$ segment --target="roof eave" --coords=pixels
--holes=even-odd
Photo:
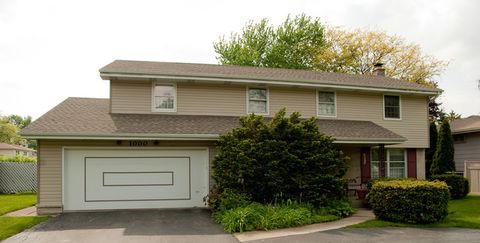
[[[188,80],[209,81],[250,84],[266,84],[284,86],[293,86],[315,88],[330,88],[348,90],[370,91],[383,92],[390,92],[414,94],[433,96],[441,94],[444,91],[438,88],[437,91],[429,90],[404,89],[394,88],[382,88],[362,86],[343,85],[333,84],[324,84],[314,83],[306,81],[302,82],[293,82],[281,80],[270,80],[248,79],[235,78],[215,77],[210,77],[188,76],[166,75],[144,74],[119,73],[109,72],[100,72],[100,75],[103,80],[111,80],[117,78],[147,79],[153,79]]]
[[[102,135],[96,134],[47,134],[43,135],[35,134],[26,134],[22,136],[29,139],[56,140],[189,140],[212,141],[217,141],[221,135],[215,134],[106,134]],[[385,138],[364,139],[350,138],[336,138],[333,143],[340,144],[389,144],[387,145],[399,144],[407,140],[403,138],[395,138],[391,139]]]
[[[460,130],[454,131],[452,129],[452,134],[462,134],[471,133],[480,132],[480,128],[473,128],[471,129]]]

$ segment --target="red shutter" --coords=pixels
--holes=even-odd
[[[408,148],[407,151],[407,160],[408,166],[407,164],[408,170],[408,177],[411,178],[415,178],[417,177],[416,164],[417,164],[416,149],[414,148]]]
[[[370,180],[371,174],[371,169],[370,152],[370,148],[368,147],[364,147],[360,149],[361,154],[360,158],[361,178],[361,183],[366,183]]]

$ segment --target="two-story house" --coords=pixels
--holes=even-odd
[[[108,209],[203,207],[211,185],[210,166],[216,152],[215,141],[223,134],[239,125],[239,117],[252,113],[270,117],[284,106],[288,112],[299,111],[304,118],[317,117],[320,131],[334,137],[337,145],[350,158],[347,178],[366,182],[372,177],[425,177],[424,152],[428,145],[427,97],[439,94],[439,89],[386,77],[383,67],[378,65],[374,75],[356,75],[299,70],[179,63],[131,61],[118,60],[100,69],[100,78],[110,81],[110,99],[69,98],[48,112],[22,131],[23,136],[38,140],[39,161],[38,213],[55,213],[66,211]]]

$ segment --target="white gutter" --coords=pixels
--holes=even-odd
[[[416,90],[388,88],[375,88],[347,85],[324,84],[320,84],[305,82],[300,82],[278,81],[242,79],[228,78],[204,77],[182,76],[160,75],[138,74],[105,73],[100,73],[101,78],[105,80],[109,80],[112,78],[134,78],[153,79],[188,80],[210,81],[223,82],[239,83],[254,84],[268,84],[272,85],[293,86],[305,87],[314,88],[331,88],[349,90],[359,90],[383,92],[409,93],[410,94],[435,95],[439,95],[442,91],[426,91]]]

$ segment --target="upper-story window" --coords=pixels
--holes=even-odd
[[[268,114],[268,89],[264,88],[248,88],[248,105],[248,113]]]
[[[400,119],[401,117],[401,113],[400,96],[392,95],[384,95],[384,118],[387,119]]]
[[[176,86],[173,84],[165,84],[155,83],[153,87],[153,111],[166,112],[172,112],[176,111]]]
[[[328,116],[332,117],[336,116],[336,96],[335,92],[318,91],[317,98],[318,96],[317,105],[317,115],[320,116]]]

